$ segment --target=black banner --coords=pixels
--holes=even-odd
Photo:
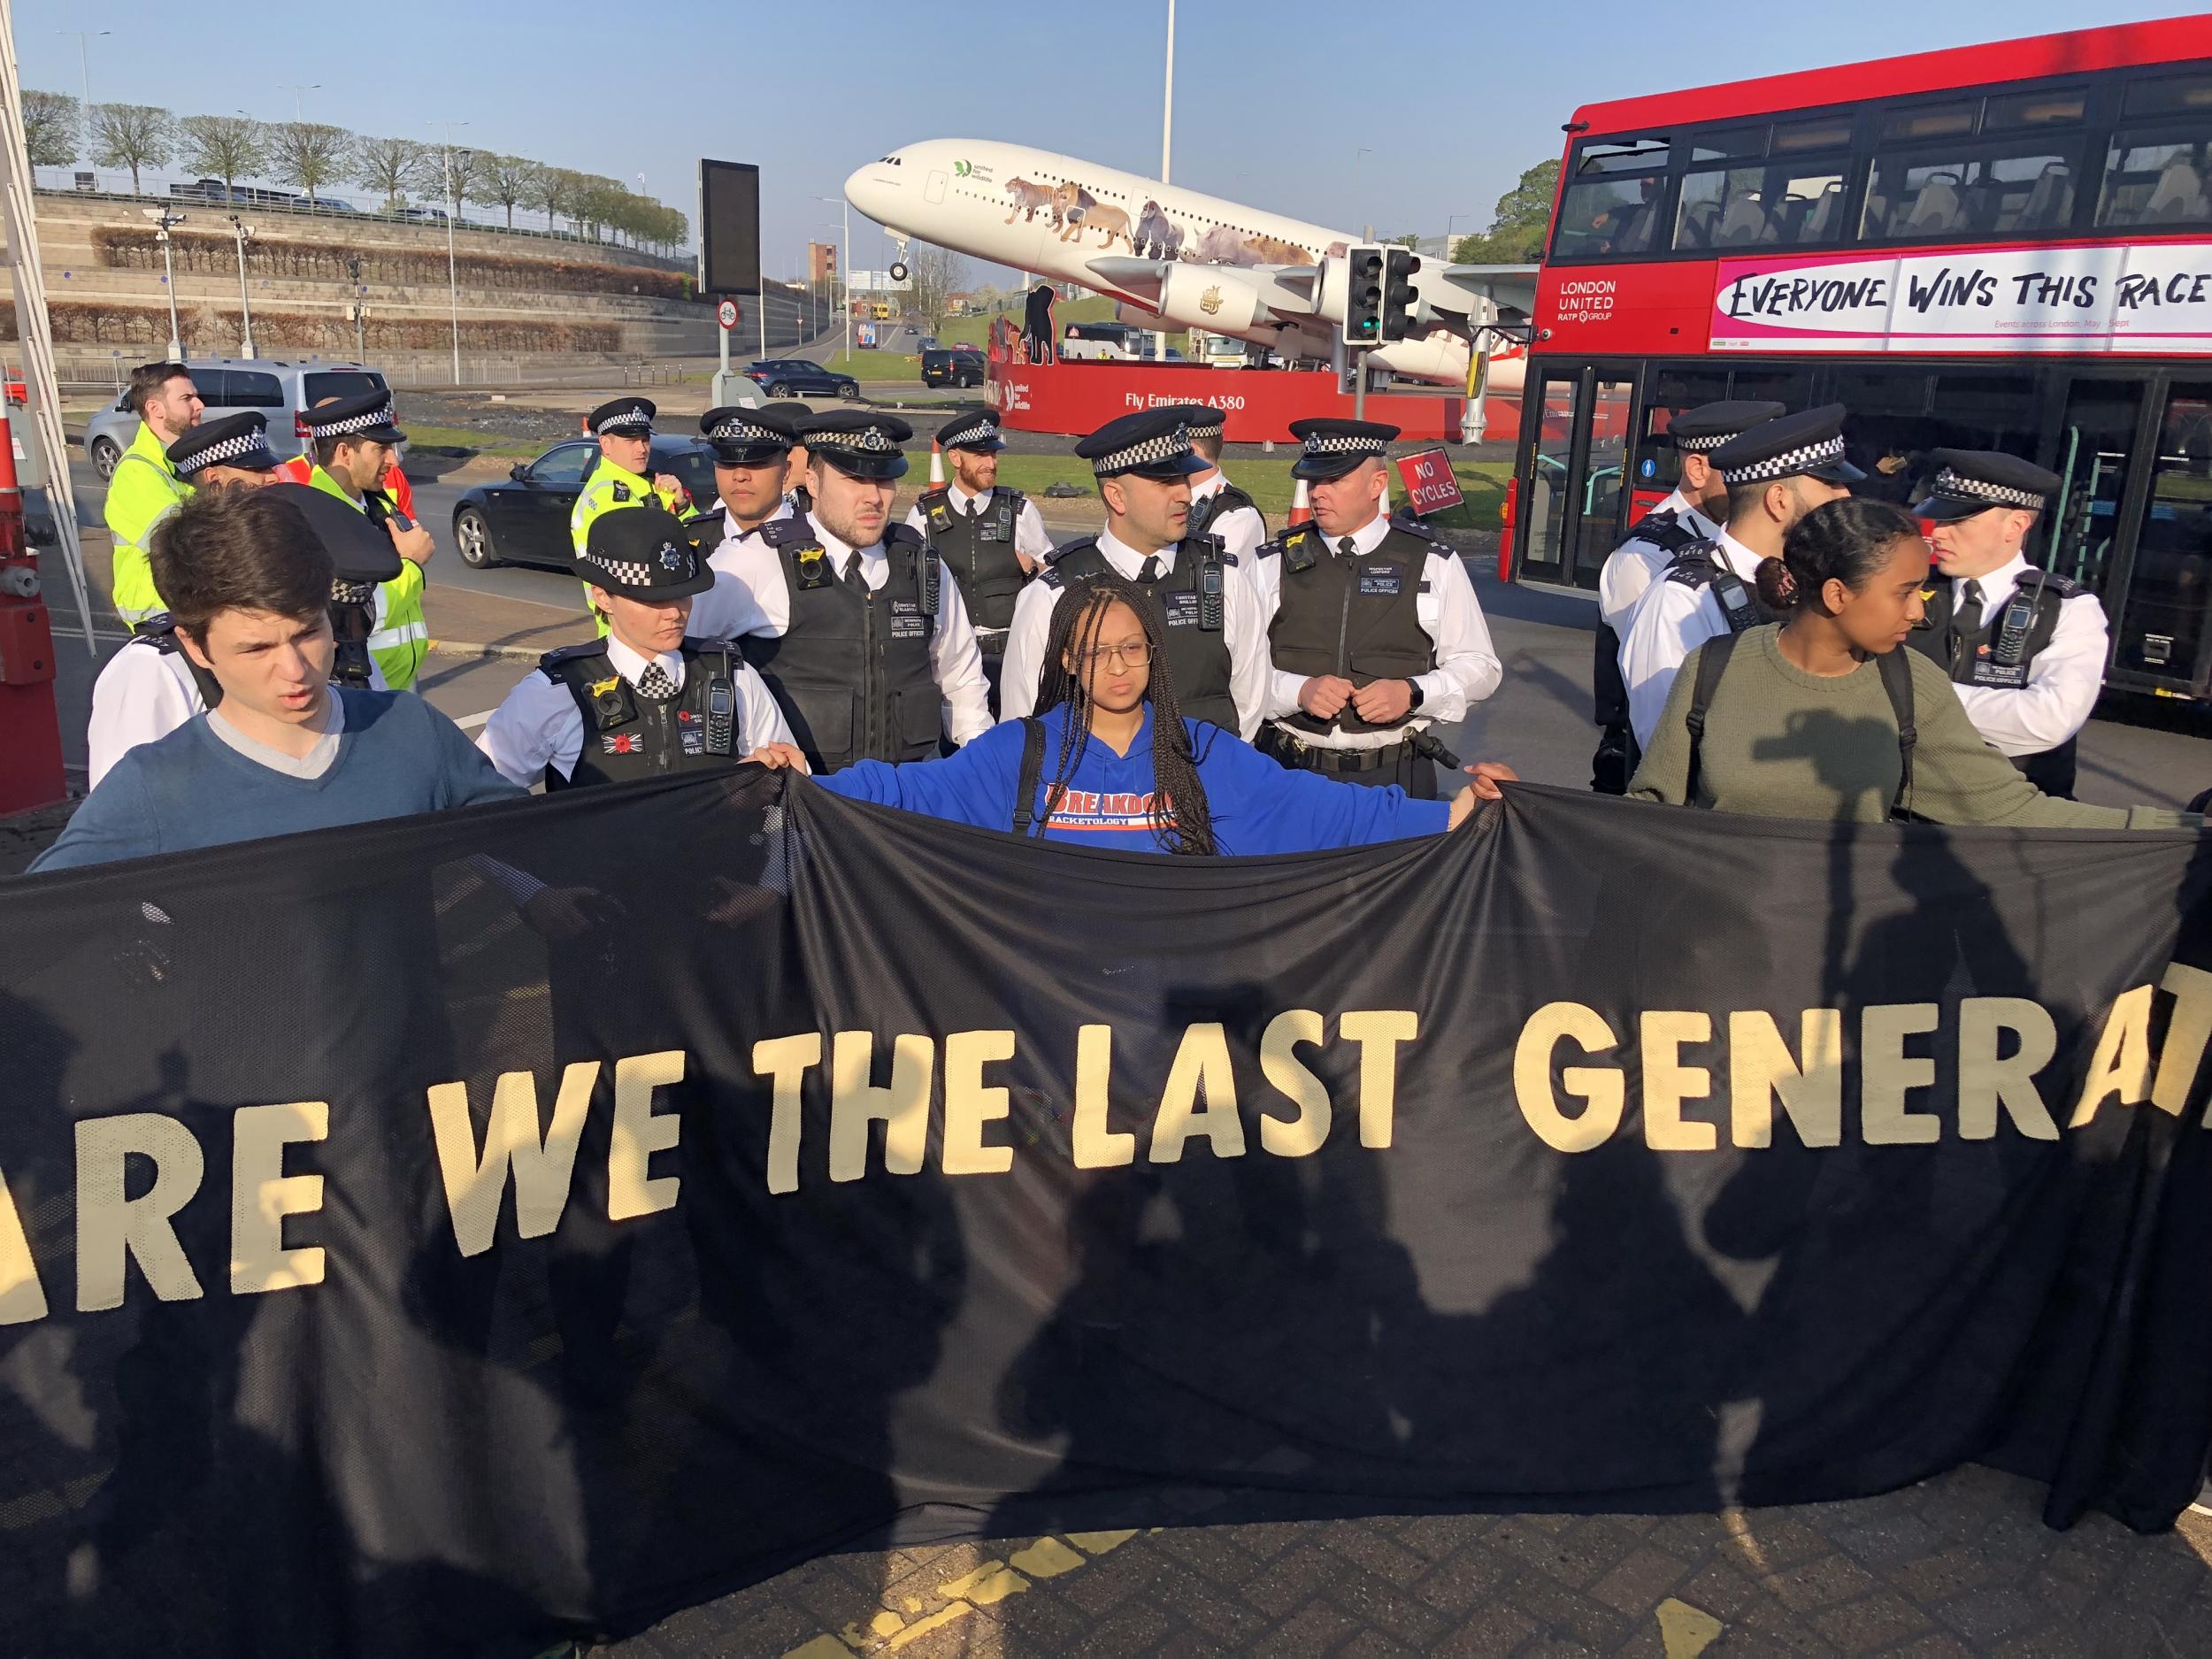
[[[563,1631],[619,1632],[851,1541],[1167,1524],[1213,1493],[1210,1518],[1451,1509],[1693,1509],[1869,1494],[1978,1458],[2047,1480],[2055,1525],[2093,1504],[2159,1528],[2193,1494],[2212,1429],[2212,1352],[2201,1289],[2212,1238],[2201,1065],[2212,1031],[2212,877],[2196,836],[1778,824],[1523,787],[1448,838],[1322,856],[1202,861],[1047,848],[859,806],[746,769],[0,885],[0,1652],[203,1655],[528,1653]]]

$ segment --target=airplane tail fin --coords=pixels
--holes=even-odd
[[[1312,517],[1309,483],[1302,478],[1297,480],[1292,505],[1286,523],[1293,526],[1309,521]]]
[[[931,453],[929,483],[932,488],[943,487],[947,483],[941,447],[937,441],[933,439]]]

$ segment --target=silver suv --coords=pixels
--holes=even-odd
[[[268,359],[190,359],[185,364],[204,403],[203,420],[251,410],[265,417],[269,448],[281,460],[303,453],[306,443],[298,422],[300,412],[329,397],[350,397],[388,388],[382,373],[351,363],[312,361],[296,364]],[[105,480],[134,437],[139,419],[119,396],[113,404],[90,417],[83,442],[99,476]]]

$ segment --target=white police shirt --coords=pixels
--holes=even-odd
[[[1311,747],[1347,750],[1384,748],[1402,741],[1405,731],[1463,721],[1471,705],[1491,695],[1502,681],[1502,669],[1463,561],[1449,548],[1431,544],[1416,600],[1417,620],[1432,641],[1437,667],[1411,680],[1422,690],[1422,706],[1401,726],[1372,731],[1314,733],[1286,726],[1299,741]],[[1299,710],[1299,695],[1309,676],[1275,668],[1271,660],[1269,717],[1279,724]],[[1278,556],[1259,560],[1254,571],[1265,620],[1270,626],[1280,603],[1281,558]],[[1356,557],[1375,551],[1391,531],[1388,518],[1381,513],[1350,535]],[[1340,538],[1325,539],[1331,557],[1340,557]]]
[[[710,546],[704,544],[704,531],[701,530],[701,540],[708,557],[708,565],[718,572],[734,574],[735,550],[746,542],[759,541],[762,526],[741,532],[734,529],[726,503],[703,515],[698,526],[714,525],[716,540]],[[788,497],[783,497],[763,525],[793,516],[794,509]]]
[[[1034,565],[1041,567],[1054,545],[1035,503],[1025,497],[1022,511],[1016,518],[1013,547]],[[950,509],[957,514],[971,515],[988,510],[995,489],[971,495],[955,480],[947,484]],[[918,502],[903,522],[926,538],[929,534],[926,516]],[[1002,633],[1005,631],[979,629],[978,633]]]
[[[1617,637],[1624,638],[1635,606],[1650,586],[1663,578],[1674,555],[1653,541],[1632,535],[1609,554],[1601,569],[1597,588],[1601,618]],[[1722,528],[1696,507],[1677,488],[1652,512],[1672,512],[1689,533],[1701,538],[1717,538]]]
[[[549,765],[565,779],[570,777],[580,754],[585,731],[584,718],[568,686],[534,668],[489,717],[476,744],[507,780],[526,788],[541,781]],[[795,742],[782,713],[760,675],[749,665],[733,657],[731,666],[739,713],[731,757],[738,759],[769,742]],[[614,671],[634,688],[648,664],[657,663],[680,691],[687,671],[683,657],[674,651],[648,657],[610,634],[602,642]]]
[[[2031,757],[2059,747],[2079,732],[2091,717],[2101,689],[2108,646],[2108,620],[2101,600],[2085,591],[2062,601],[2052,640],[2030,663],[2027,684],[2016,688],[1954,685],[1972,724],[1986,741],[2007,757]],[[1981,616],[1968,620],[1985,626],[1999,618],[2030,565],[2024,556],[2016,555],[2004,565],[1978,580],[1982,594]],[[1966,579],[1952,578],[1955,604]]]
[[[134,746],[157,741],[203,711],[206,706],[182,650],[163,651],[150,639],[140,635],[119,649],[95,680],[88,728],[88,787],[95,788],[125,752]],[[370,687],[378,690],[389,689],[373,658],[370,661]]]
[[[1701,642],[1728,631],[1726,620],[1710,585],[1697,587],[1663,579],[1653,583],[1635,607],[1628,628],[1622,634],[1621,666],[1629,697],[1631,723],[1640,748],[1647,752],[1676,674],[1688,653]],[[1761,557],[1723,529],[1717,538],[1721,560],[1751,589]]]
[[[1241,736],[1250,742],[1266,715],[1270,672],[1264,618],[1256,588],[1242,560],[1225,572],[1223,637],[1231,658],[1230,688]],[[1000,692],[1002,720],[1026,718],[1034,710],[1041,684],[1053,608],[1064,590],[1042,580],[1029,583],[1018,597],[1002,667]],[[1148,557],[1117,539],[1109,529],[1099,532],[1095,543],[1110,567],[1133,582]],[[1174,572],[1179,549],[1172,545],[1155,554],[1163,580]]]
[[[1240,508],[1216,518],[1208,526],[1207,534],[1221,537],[1227,551],[1237,556],[1240,568],[1256,572],[1255,555],[1266,538],[1265,522],[1256,508]],[[1194,517],[1199,503],[1220,494],[1230,482],[1217,467],[1209,477],[1191,488]]]
[[[938,621],[930,646],[933,672],[943,699],[945,728],[953,743],[963,746],[993,725],[987,706],[987,686],[979,642],[956,584],[940,559]],[[790,626],[790,595],[781,558],[763,537],[754,534],[724,544],[727,563],[709,559],[729,574],[741,591],[726,595],[718,582],[710,611],[722,638],[781,637]],[[809,518],[809,526],[824,549],[831,568],[841,580],[857,562],[862,580],[871,591],[881,591],[889,577],[889,562],[881,541],[856,551]]]

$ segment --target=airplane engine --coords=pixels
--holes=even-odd
[[[1443,384],[1465,384],[1471,355],[1467,340],[1452,332],[1440,329],[1422,338],[1403,340],[1373,349],[1367,355],[1371,365],[1407,378]]]
[[[1265,297],[1260,289],[1225,268],[1179,262],[1168,267],[1160,298],[1161,313],[1177,327],[1198,327],[1210,332],[1248,337],[1273,325],[1256,323]]]

